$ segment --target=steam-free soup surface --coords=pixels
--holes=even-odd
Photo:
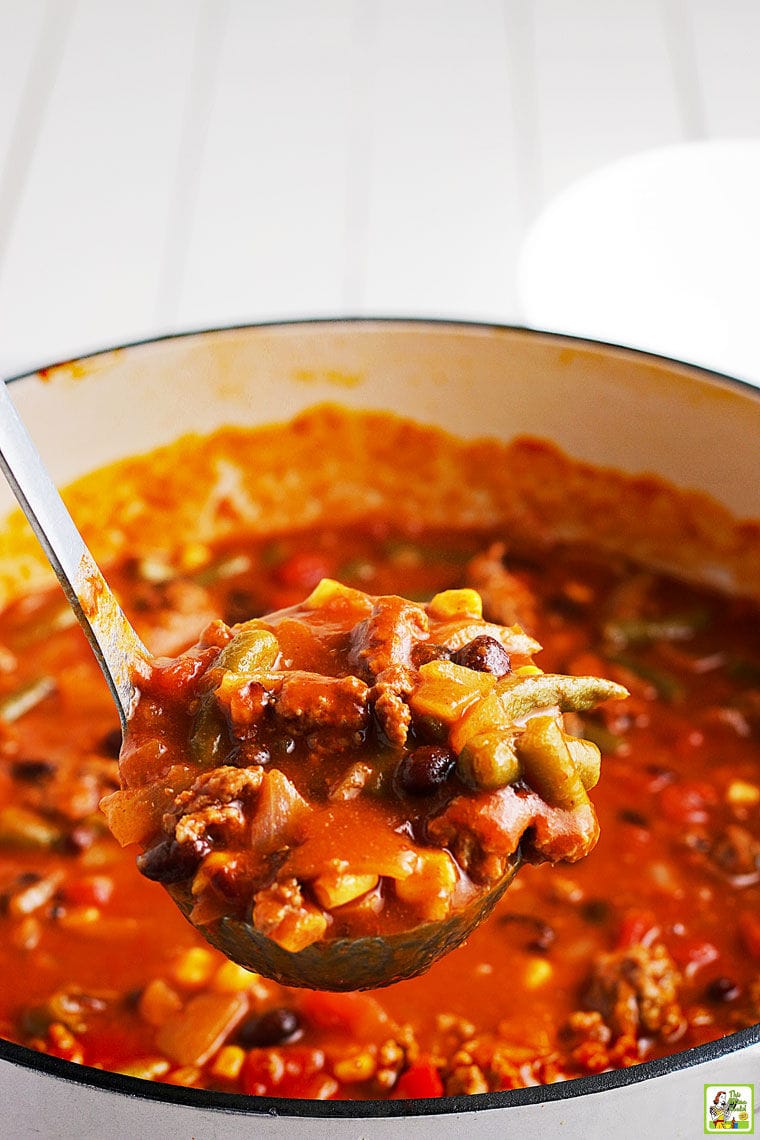
[[[334,577],[367,592],[427,600],[442,590],[468,586],[481,591],[487,620],[521,624],[542,644],[541,665],[547,671],[612,677],[631,691],[629,700],[569,718],[568,732],[595,740],[603,752],[602,778],[594,793],[602,834],[595,852],[575,867],[525,867],[493,917],[462,947],[422,977],[372,994],[327,994],[290,990],[248,974],[210,950],[156,885],[139,876],[133,849],[120,849],[105,827],[98,800],[118,787],[119,732],[110,698],[60,595],[52,592],[17,600],[0,619],[0,1033],[9,1039],[59,1056],[160,1081],[260,1095],[355,1098],[473,1093],[586,1074],[683,1049],[755,1022],[760,1006],[760,741],[760,622],[754,606],[674,582],[620,559],[581,549],[508,550],[503,533],[396,530],[390,521],[348,530],[326,528],[209,548],[189,546],[172,562],[144,557],[115,566],[108,576],[154,653],[175,652],[194,641],[204,624],[220,614],[229,624],[300,602],[322,577]]]

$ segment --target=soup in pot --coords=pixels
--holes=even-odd
[[[523,496],[508,513],[467,489],[476,456],[511,464],[516,453],[491,442],[479,453],[439,434],[389,418],[388,470],[405,440],[407,466],[420,476],[403,505],[381,492],[362,511],[312,510],[302,497],[289,525],[272,505],[297,496],[298,449],[310,435],[352,438],[357,418],[331,410],[277,430],[283,444],[276,463],[255,431],[185,442],[86,482],[74,493],[73,506],[121,485],[138,529],[89,536],[126,611],[155,655],[181,653],[217,617],[230,626],[302,603],[325,577],[372,596],[399,595],[425,605],[449,591],[477,591],[486,623],[522,627],[542,648],[540,664],[547,673],[607,677],[629,690],[629,698],[563,714],[567,737],[593,741],[604,758],[594,797],[601,833],[597,848],[579,864],[524,868],[488,921],[462,946],[421,977],[370,993],[332,994],[286,988],[242,969],[211,949],[111,836],[99,805],[119,788],[117,758],[122,741],[113,704],[88,648],[57,588],[35,583],[12,589],[0,618],[0,1032],[7,1039],[72,1061],[167,1083],[255,1095],[361,1099],[478,1093],[576,1077],[680,1051],[756,1022],[760,1012],[760,606],[740,589],[734,595],[657,570],[644,547],[624,554],[610,542],[609,511],[599,517],[599,544],[558,532]],[[484,858],[500,820],[466,813],[440,839],[458,860]],[[193,475],[196,496],[210,454],[215,477],[204,496],[214,525],[198,510],[191,530],[181,492]],[[253,510],[250,489],[231,475],[247,454],[255,454],[266,512]],[[542,478],[565,463],[536,443],[523,447]],[[348,503],[353,492],[333,476],[324,498]],[[24,537],[12,529],[7,549],[29,559]],[[600,474],[620,501],[626,490],[621,478]],[[277,772],[277,755],[258,756],[264,773]],[[345,446],[347,473],[360,455]],[[567,483],[547,495],[560,502]]]

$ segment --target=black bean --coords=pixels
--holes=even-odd
[[[500,916],[499,920],[501,924],[522,924],[531,934],[525,945],[529,951],[545,953],[550,949],[556,938],[556,931],[549,923],[536,916],[513,912],[509,912]]]
[[[650,825],[647,817],[634,809],[626,808],[620,810],[618,814],[618,819],[622,822],[641,828],[648,828]]]
[[[56,772],[56,765],[50,761],[43,759],[23,759],[12,762],[11,769],[12,778],[17,782],[32,783],[48,779]]]
[[[425,664],[435,660],[447,660],[451,658],[451,651],[445,646],[425,641],[415,643],[412,649],[411,656],[413,665],[418,668]]]
[[[236,1036],[237,1041],[242,1045],[248,1047],[267,1047],[285,1044],[299,1039],[303,1034],[303,1026],[297,1013],[286,1007],[278,1007],[261,1014],[249,1016],[239,1027]]]
[[[122,733],[120,728],[116,727],[105,734],[100,743],[100,748],[105,755],[115,759],[119,757],[122,744]]]
[[[29,886],[40,881],[43,877],[41,873],[34,871],[24,871],[17,876],[14,882],[15,887],[21,888]]]
[[[397,767],[395,777],[398,788],[407,794],[416,795],[427,794],[435,790],[445,783],[454,768],[456,761],[454,754],[448,748],[437,745],[420,745],[401,759]]]
[[[195,846],[178,844],[172,839],[167,839],[150,848],[137,858],[137,866],[141,873],[150,880],[162,883],[173,883],[182,881],[192,876],[196,870],[201,858],[211,848],[207,845],[204,851],[202,843]]]
[[[741,991],[740,986],[732,979],[728,977],[722,976],[715,979],[709,983],[706,989],[706,994],[709,1000],[716,1002],[727,1003],[735,1001],[740,995]]]
[[[535,938],[529,940],[526,945],[527,949],[532,951],[545,953],[550,949],[556,938],[556,933],[554,929],[549,923],[541,923]]]
[[[612,911],[610,904],[605,899],[590,899],[581,905],[581,914],[584,920],[595,925],[600,925],[608,921],[611,915]]]
[[[479,635],[454,653],[451,659],[457,664],[477,671],[488,672],[500,677],[510,672],[511,668],[510,657],[503,645],[494,638],[488,635]]]
[[[266,766],[271,760],[270,750],[261,744],[246,742],[226,759],[225,763],[239,767]]]

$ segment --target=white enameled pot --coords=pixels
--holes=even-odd
[[[387,408],[466,436],[512,437],[525,434],[552,440],[574,458],[628,472],[654,474],[679,486],[707,492],[739,518],[760,519],[760,392],[738,382],[664,359],[596,343],[516,329],[451,323],[358,320],[309,322],[212,331],[130,346],[13,381],[13,395],[57,481],[64,483],[111,460],[150,449],[190,431],[206,432],[227,423],[251,425],[281,421],[325,399],[358,408]],[[629,1069],[544,1087],[438,1101],[370,1103],[318,1103],[248,1098],[158,1085],[85,1068],[0,1042],[1,1137],[143,1138],[312,1137],[436,1137],[469,1131],[479,1137],[525,1136],[630,1137],[690,1137],[704,1134],[704,1084],[755,1084],[760,1097],[760,1026],[703,1047]],[[0,515],[12,507],[11,494],[1,487]]]

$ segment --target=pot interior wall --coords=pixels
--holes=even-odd
[[[55,477],[63,483],[116,458],[142,452],[190,431],[206,432],[229,422],[251,425],[288,419],[304,408],[327,399],[357,408],[388,408],[468,437],[491,435],[507,440],[521,433],[551,439],[574,458],[635,473],[656,473],[675,484],[705,490],[739,517],[758,516],[756,456],[760,427],[760,399],[754,391],[680,365],[618,349],[518,330],[455,325],[393,322],[334,322],[236,329],[172,339],[103,354],[60,367],[14,385],[14,397]],[[12,501],[0,496],[0,511]]]

